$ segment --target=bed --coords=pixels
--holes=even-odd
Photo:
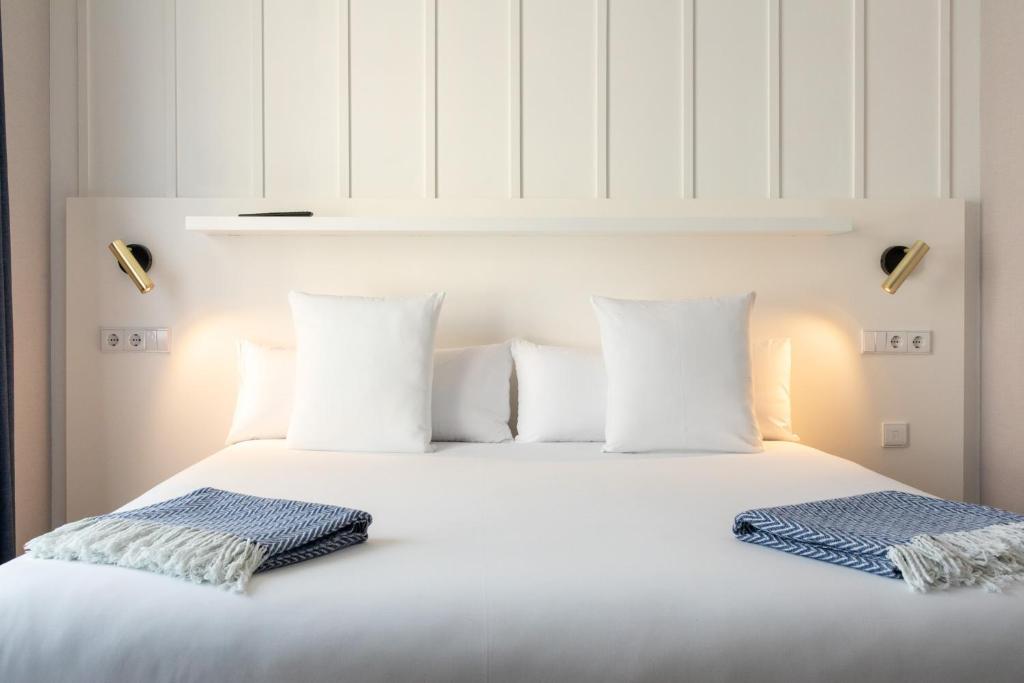
[[[0,567],[0,679],[6,682],[76,680],[105,681],[878,681],[1019,681],[1024,667],[1020,636],[1024,623],[1024,591],[1012,588],[1000,596],[969,589],[924,595],[910,593],[903,583],[738,542],[730,534],[732,517],[746,508],[887,489],[912,490],[848,461],[802,445],[774,442],[762,454],[604,454],[600,444],[443,444],[423,456],[292,451],[274,440],[246,442],[224,449],[160,484],[127,507],[149,504],[207,485],[260,495],[295,498],[358,507],[374,514],[369,542],[313,561],[257,575],[245,596],[132,570],[23,557]]]

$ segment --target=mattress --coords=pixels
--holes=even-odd
[[[849,462],[799,444],[771,443],[763,454],[618,455],[601,453],[599,444],[441,444],[434,453],[419,455],[358,454],[290,451],[277,440],[228,447],[157,486],[127,507],[145,505],[207,485],[262,496],[294,498],[366,509],[374,515],[369,542],[330,556],[257,575],[244,596],[139,571],[23,557],[0,567],[0,680],[7,681],[562,681],[1019,681],[1024,667],[1024,589],[991,595],[972,588],[921,596],[899,582],[739,542],[729,532],[739,510],[886,489],[914,490]]]

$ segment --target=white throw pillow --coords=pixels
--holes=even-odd
[[[431,440],[431,395],[433,342],[444,293],[412,298],[384,299],[314,295],[292,291],[289,296],[293,314],[296,340],[296,372],[294,405],[288,432],[289,448],[315,450],[387,452],[426,452]]]
[[[600,352],[564,347],[537,345],[524,340],[515,340],[512,345],[512,352],[515,362],[518,390],[517,442],[553,442],[557,441],[594,442],[604,441],[605,423],[606,384],[603,358]]]
[[[678,301],[628,301],[597,297],[592,299],[600,327],[608,384],[605,449],[610,452],[691,451],[758,452],[763,448],[754,413],[749,322],[754,293],[739,296]]]
[[[799,441],[799,437],[793,431],[791,419],[791,343],[789,338],[766,339],[754,344],[752,348],[754,399],[755,411],[762,436],[764,440]]]
[[[512,439],[510,427],[510,379],[512,371],[512,359],[508,342],[499,344],[437,350],[434,355],[434,367],[432,413],[433,441],[503,442]]]
[[[294,351],[290,349],[265,347],[248,341],[240,341],[238,345],[238,363],[240,379],[234,415],[227,439],[228,444],[254,439],[285,438],[292,412],[294,379]]]

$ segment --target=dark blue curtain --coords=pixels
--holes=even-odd
[[[0,39],[0,272],[0,347],[0,564],[14,557],[15,551],[14,528],[14,452],[13,429],[13,376],[10,220],[7,169],[6,132],[3,75],[2,39]]]

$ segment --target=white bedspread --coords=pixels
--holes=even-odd
[[[602,455],[599,444],[444,445],[423,456],[289,452],[281,442],[249,442],[225,449],[154,488],[131,506],[152,503],[202,486],[358,507],[374,514],[368,543],[329,556],[256,576],[244,596],[133,570],[22,558],[0,567],[0,681],[627,681],[1020,681],[1024,675],[1024,589],[994,595],[971,589],[928,595],[911,594],[903,583],[738,542],[730,535],[733,516],[743,509],[893,488],[911,490],[847,461],[795,444],[770,444],[766,453],[746,455]]]

